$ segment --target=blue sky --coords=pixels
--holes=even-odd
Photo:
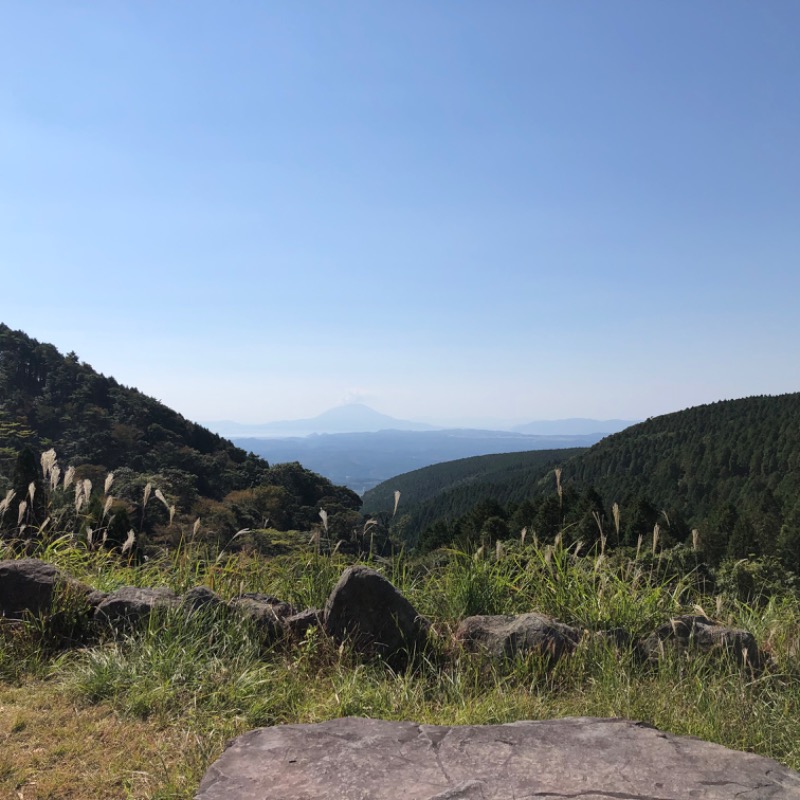
[[[0,4],[0,321],[78,355],[97,369],[156,397],[192,419],[258,421],[309,416],[354,399],[394,416],[439,422],[496,419],[520,421],[574,416],[642,418],[720,399],[800,390],[800,4],[793,0],[606,0],[283,2],[92,2],[13,0]]]

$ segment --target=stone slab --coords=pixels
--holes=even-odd
[[[195,800],[489,800],[691,800],[800,800],[800,775],[771,760],[688,737],[673,736],[638,722],[619,719],[572,718],[482,726],[435,726],[348,717],[317,724],[286,725],[255,730],[236,739],[206,773]]]

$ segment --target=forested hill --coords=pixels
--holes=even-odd
[[[637,546],[640,537],[658,536],[659,547],[682,543],[700,547],[708,563],[751,556],[778,557],[791,570],[800,573],[800,393],[717,402],[654,418],[607,437],[594,446],[565,458],[566,451],[556,451],[552,463],[513,464],[522,455],[476,458],[441,465],[394,478],[364,496],[366,508],[372,512],[392,510],[392,490],[402,491],[398,515],[409,540],[427,548],[454,543],[460,547],[520,535],[522,529],[546,542],[558,536],[590,548],[603,539],[610,545]],[[561,467],[557,480],[553,467]]]
[[[18,454],[27,446],[36,456],[53,447],[61,464],[75,466],[80,474],[102,484],[107,471],[116,471],[117,497],[127,483],[131,491],[149,481],[168,495],[179,511],[190,512],[199,500],[227,501],[225,507],[204,504],[202,512],[216,514],[220,528],[263,521],[271,508],[273,523],[304,525],[318,516],[312,507],[325,497],[333,515],[339,507],[355,511],[361,500],[350,490],[339,487],[295,464],[272,468],[265,460],[240,449],[227,440],[190,421],[158,401],[95,371],[73,353],[62,355],[53,345],[41,343],[0,323],[0,490],[10,487]],[[231,501],[231,493],[252,491],[264,486],[275,487],[260,507],[243,516],[240,506],[252,504],[246,495]],[[310,509],[299,518],[297,512],[301,506]]]
[[[800,392],[778,396],[763,396],[717,402],[650,419],[607,438],[564,465],[562,480],[567,485],[574,483],[578,488],[593,487],[608,503],[643,496],[661,508],[674,508],[695,525],[732,505],[740,512],[771,510],[785,516],[800,498]]]
[[[541,492],[539,483],[546,472],[577,454],[585,452],[585,447],[478,456],[451,461],[426,467],[403,474],[382,483],[364,494],[364,511],[368,513],[392,512],[395,500],[395,490],[400,492],[398,515],[404,539],[413,543],[426,528],[440,521],[450,522],[470,512],[478,505],[488,500],[503,506],[515,506]]]

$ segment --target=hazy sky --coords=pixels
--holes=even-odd
[[[440,422],[476,416],[526,420],[575,416],[641,418],[723,398],[800,391],[800,3],[795,0],[482,0],[271,2],[0,0],[0,320],[81,359],[196,419],[259,421],[310,416],[346,400],[359,400],[393,416]]]

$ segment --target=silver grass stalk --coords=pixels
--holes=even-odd
[[[160,489],[155,489],[154,493],[156,498],[162,503],[167,510],[169,510],[169,504],[166,499],[163,493]]]
[[[496,561],[500,561],[504,555],[504,550],[503,545],[501,540],[497,540],[496,543],[495,553],[495,557]]]
[[[193,540],[196,537],[201,525],[201,520],[198,516],[193,524],[192,532],[192,536]]]
[[[560,506],[563,504],[563,491],[561,483],[562,468],[558,467],[554,469],[556,481],[556,488],[559,499]]]
[[[28,490],[28,494],[29,500],[31,505],[33,505],[35,493],[36,493],[36,487],[35,482],[29,482]]]
[[[638,560],[640,555],[641,548],[643,543],[643,535],[639,534],[637,542],[637,546],[635,556],[635,560]]]
[[[91,550],[93,547],[93,540],[94,530],[90,527],[86,527],[86,536],[88,545]]]
[[[61,471],[60,467],[56,464],[53,468],[50,475],[50,483],[51,491],[55,491],[58,485],[61,475]]]
[[[657,522],[654,527],[653,531],[652,548],[652,554],[655,555],[659,539],[660,531],[661,529],[659,523]]]
[[[88,506],[92,490],[92,482],[88,479],[84,479],[82,483],[83,485],[83,492],[85,500]]]
[[[123,554],[127,552],[132,548],[134,544],[136,539],[134,530],[130,529],[128,533],[125,541],[122,546],[122,550],[121,551]]]
[[[401,493],[399,490],[395,490],[394,495],[394,507],[392,516],[394,517],[396,515],[400,499]]]
[[[74,491],[75,503],[75,507],[76,511],[79,511],[82,504],[83,498],[83,485],[81,481],[76,482]]]
[[[17,525],[19,526],[21,523],[27,509],[28,504],[26,500],[22,500],[19,505],[18,510],[18,516]]]
[[[46,451],[41,454],[40,461],[44,480],[49,481],[53,469],[56,463],[56,451],[52,448]]]
[[[49,525],[51,521],[51,517],[47,517],[40,527],[38,531],[42,534]]]
[[[520,534],[520,540],[522,545],[524,545],[527,534],[527,527],[523,527]]]
[[[700,532],[697,528],[691,530],[692,540],[692,548],[696,553],[700,548]]]
[[[612,507],[612,512],[615,530],[617,538],[617,542],[619,542],[620,528],[620,508],[618,503],[615,501]]]
[[[143,508],[146,508],[152,491],[152,485],[149,481],[144,487],[143,498]]]
[[[173,523],[174,518],[176,511],[176,507],[175,505],[171,505],[168,509],[169,513],[169,525],[170,527]]]
[[[6,494],[4,499],[0,503],[0,520],[2,518],[8,509],[16,493],[13,489],[9,489]]]
[[[112,471],[107,474],[105,479],[104,486],[104,494],[108,495],[114,481],[114,472]]]
[[[112,495],[107,495],[104,505],[102,517],[104,519],[108,514],[112,506],[114,499]]]
[[[328,515],[326,509],[320,509],[319,514],[326,536],[328,532]]]
[[[63,486],[64,490],[68,489],[72,483],[74,479],[75,473],[75,468],[71,465],[66,471],[64,478]]]

